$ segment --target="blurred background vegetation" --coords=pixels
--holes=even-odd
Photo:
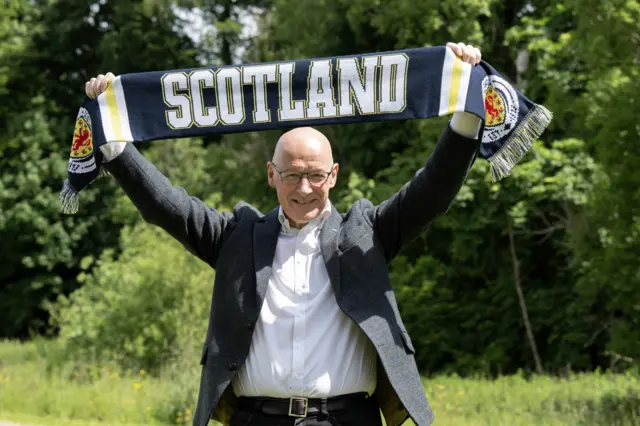
[[[566,378],[575,372],[633,373],[640,363],[640,113],[640,3],[636,0],[167,0],[4,0],[0,15],[0,338],[31,341],[19,356],[14,342],[0,353],[0,413],[10,405],[8,378],[18,358],[35,363],[30,374],[40,375],[41,359],[48,359],[47,373],[73,380],[78,377],[110,377],[104,366],[124,374],[178,377],[173,409],[166,405],[162,421],[184,420],[197,382],[198,352],[204,338],[214,273],[162,233],[144,223],[112,178],[99,180],[83,193],[83,205],[77,216],[62,216],[57,199],[65,174],[75,115],[84,95],[84,81],[102,72],[121,73],[371,52],[463,41],[481,47],[484,59],[519,86],[527,96],[551,109],[556,117],[540,141],[510,177],[498,183],[491,182],[486,161],[477,161],[450,211],[406,247],[392,265],[392,280],[405,321],[417,348],[417,362],[426,377],[453,374],[491,378],[515,373],[526,376],[535,371]],[[265,181],[265,166],[280,132],[273,131],[172,142],[159,141],[138,146],[172,181],[221,210],[244,199],[266,212],[278,202]],[[342,174],[331,200],[343,211],[361,196],[379,203],[398,189],[426,160],[447,120],[436,119],[323,127],[333,144]],[[626,401],[638,401],[638,381],[633,381],[636,391]],[[525,330],[523,302],[528,314],[530,333]]]

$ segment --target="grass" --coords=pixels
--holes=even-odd
[[[577,374],[568,378],[538,377],[528,380],[521,376],[502,377],[496,380],[479,379],[463,379],[455,377],[443,377],[425,382],[426,392],[433,406],[437,419],[436,424],[447,425],[470,425],[513,426],[538,424],[543,425],[640,425],[640,378],[631,374],[621,375],[591,373],[593,374]]]
[[[159,377],[151,377],[143,371],[125,374],[110,366],[74,365],[64,362],[54,343],[32,343],[0,342],[0,419],[45,426],[144,425],[190,424],[197,390],[199,369],[197,362],[187,361],[179,368],[170,367]],[[424,380],[425,391],[436,412],[436,426],[522,426],[526,425],[625,426],[640,425],[640,377],[631,373],[622,375],[594,373],[573,375],[567,378],[537,377],[528,380],[521,376],[507,376],[492,380],[477,378],[440,377]],[[184,365],[196,365],[186,369]]]
[[[160,377],[151,377],[143,370],[132,373],[123,373],[112,366],[78,365],[62,362],[60,353],[55,344],[42,342],[23,344],[5,342],[0,344],[0,419],[25,415],[30,415],[45,418],[31,424],[45,424],[52,419],[63,420],[66,426],[73,420],[81,421],[84,426],[92,422],[100,423],[160,425],[171,424],[191,424],[193,405],[197,390],[199,368],[170,368]]]
[[[75,420],[63,419],[52,417],[45,417],[30,415],[11,413],[7,413],[5,414],[0,414],[0,420],[10,421],[22,425],[47,426],[120,426],[124,423],[118,422],[102,422],[82,420]],[[142,426],[146,424],[126,423],[129,426]]]

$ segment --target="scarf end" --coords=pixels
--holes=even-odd
[[[493,155],[489,159],[491,173],[494,182],[498,181],[509,175],[514,166],[520,161],[529,150],[551,121],[553,116],[552,112],[543,106],[539,105],[535,105],[512,134],[501,148]]]
[[[64,183],[63,187],[59,195],[58,199],[61,204],[62,209],[62,213],[68,215],[77,213],[79,205],[78,198],[78,192],[74,189],[70,183],[69,179],[66,179]]]
[[[61,191],[59,195],[58,199],[61,204],[61,209],[63,214],[71,215],[76,214],[79,208],[79,192],[71,184],[69,179],[67,178],[64,183]],[[92,183],[96,180],[109,175],[109,172],[103,167],[101,167],[95,179],[90,183]]]

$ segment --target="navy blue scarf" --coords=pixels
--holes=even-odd
[[[116,77],[96,100],[85,99],[76,120],[67,178],[60,196],[64,213],[75,213],[78,208],[77,193],[103,174],[101,145],[112,142],[134,142],[202,136],[213,133],[233,133],[302,126],[438,117],[461,111],[472,113],[483,119],[481,155],[489,161],[494,181],[503,178],[524,155],[550,122],[552,115],[547,109],[530,101],[503,78],[486,61],[474,67],[456,57],[450,49],[443,47],[428,47],[380,53],[328,58],[245,65],[126,74]]]

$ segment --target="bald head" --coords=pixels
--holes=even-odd
[[[323,212],[328,205],[329,191],[335,186],[339,167],[333,160],[331,146],[327,138],[319,131],[309,127],[302,127],[287,132],[279,139],[275,148],[272,161],[267,164],[269,185],[276,189],[280,204],[292,227],[300,228]]]
[[[287,132],[280,137],[275,148],[272,162],[282,167],[287,164],[298,161],[309,161],[323,163],[330,167],[333,163],[332,150],[329,140],[319,131],[310,127],[300,127]]]

